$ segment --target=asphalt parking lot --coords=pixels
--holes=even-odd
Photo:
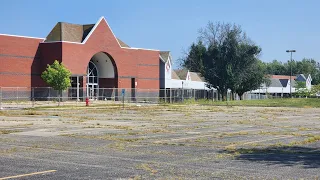
[[[108,105],[104,106],[88,107],[43,108],[20,110],[0,110],[0,179],[16,178],[27,179],[320,179],[320,109],[306,108],[269,108],[247,107],[224,107],[187,105],[179,106],[128,106],[123,110],[120,105]]]

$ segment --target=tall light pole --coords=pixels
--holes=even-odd
[[[292,99],[292,89],[291,91],[292,87],[292,53],[297,51],[295,50],[286,50],[287,53],[290,53],[290,96]]]

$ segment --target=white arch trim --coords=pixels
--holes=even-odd
[[[106,53],[102,52],[98,52],[92,57],[90,61],[91,61],[96,65],[98,70],[99,70],[99,78],[115,78],[116,74],[115,76],[116,71],[113,63],[112,60]]]

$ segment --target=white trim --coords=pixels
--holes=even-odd
[[[161,59],[163,63],[164,62],[165,64],[165,62],[159,53],[160,61]]]
[[[7,36],[14,37],[25,38],[38,39],[46,39],[44,38],[33,37],[25,36],[14,35],[6,34],[0,34],[0,36]]]
[[[120,47],[126,49],[140,50],[144,50],[155,51],[159,51],[160,53],[160,50],[152,49],[139,48],[129,47]]]

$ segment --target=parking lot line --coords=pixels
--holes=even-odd
[[[48,171],[37,172],[26,174],[24,174],[12,176],[0,178],[0,180],[4,180],[16,178],[30,176],[36,175],[49,173],[56,172],[56,170],[46,170]]]

